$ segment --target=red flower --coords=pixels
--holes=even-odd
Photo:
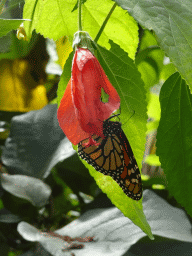
[[[116,110],[120,107],[120,97],[114,88],[111,84],[98,61],[92,53],[87,49],[80,48],[76,50],[72,67],[72,76],[68,84],[57,113],[59,124],[65,134],[71,142],[75,145],[81,141],[89,137],[90,139],[89,144],[93,144],[92,135],[95,134],[101,137],[104,137],[103,132],[103,121],[108,118]],[[101,91],[102,87],[109,97],[108,102],[105,103],[101,101]]]

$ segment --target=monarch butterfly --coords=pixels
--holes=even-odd
[[[139,169],[130,145],[121,127],[121,123],[119,122],[109,121],[109,118],[103,122],[103,129],[104,139],[96,135],[91,136],[97,143],[88,147],[85,146],[89,139],[82,140],[78,145],[78,152],[80,157],[85,160],[97,170],[105,175],[111,176],[119,185],[127,196],[135,200],[140,200],[142,196],[142,188],[141,177]]]

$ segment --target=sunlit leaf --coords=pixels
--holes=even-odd
[[[145,141],[147,114],[146,92],[144,84],[138,71],[133,61],[128,57],[127,53],[122,50],[119,46],[110,41],[111,47],[110,51],[100,47],[98,49],[98,58],[108,77],[113,86],[115,87],[120,97],[121,101],[121,112],[120,119],[123,125],[122,127],[131,145],[139,166],[141,167],[141,163],[143,156]],[[135,114],[133,114],[135,110]]]
[[[0,37],[5,36],[8,32],[12,30],[16,30],[24,20],[22,19],[1,19],[0,17]],[[25,19],[26,22],[30,22],[28,21]]]
[[[78,11],[77,9],[73,11],[74,7],[77,2],[76,0],[54,1],[46,1],[26,0],[24,8],[24,18],[33,20],[31,24],[25,23],[25,29],[29,37],[33,29],[47,37],[52,38],[56,40],[64,36],[68,36],[71,42],[72,41],[74,33],[78,31]],[[118,44],[127,52],[128,52],[130,57],[134,59],[134,58],[138,43],[138,28],[134,19],[117,6],[114,11],[98,42],[100,45],[105,46],[108,50],[110,46],[108,42],[111,39]],[[98,0],[96,1],[88,1],[82,6],[83,24],[83,30],[88,32],[93,39],[95,38],[102,24],[114,3],[110,0]]]

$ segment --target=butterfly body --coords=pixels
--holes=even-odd
[[[93,135],[93,139],[97,142],[97,145],[92,145],[88,147],[85,146],[87,140],[81,141],[78,145],[78,152],[80,157],[85,160],[97,170],[105,175],[111,176],[119,185],[122,189],[126,195],[135,200],[140,200],[142,196],[142,190],[141,175],[130,145],[121,127],[121,123],[108,120],[103,122],[103,129],[104,139],[96,135]]]

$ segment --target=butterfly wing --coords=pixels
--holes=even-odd
[[[86,139],[82,141],[78,144],[78,153],[80,157],[88,162],[88,164],[92,165],[96,170],[106,175],[111,175],[109,176],[115,177],[115,172],[117,168],[121,169],[123,172],[123,153],[120,145],[119,144],[119,140],[116,135],[110,136],[104,139],[98,136],[93,135],[93,138],[96,142],[101,144],[99,146],[93,145],[92,145],[88,147],[85,146],[87,143],[89,139]]]
[[[142,187],[141,176],[137,163],[130,145],[129,142],[124,133],[122,129],[119,135],[120,136],[123,147],[124,161],[124,169],[120,176],[120,181],[122,184],[122,186],[121,186],[124,192],[131,198],[135,200],[140,200],[142,196]]]
[[[105,175],[111,176],[119,185],[123,190],[126,195],[135,200],[140,200],[142,196],[142,186],[140,173],[135,159],[129,143],[123,131],[119,122],[115,122],[106,120],[103,125],[103,132],[105,137],[103,140],[101,137],[94,135],[93,139],[100,144],[98,145],[92,145],[88,147],[85,146],[89,139],[83,141],[78,144],[78,152],[80,157],[85,160],[97,170]]]

